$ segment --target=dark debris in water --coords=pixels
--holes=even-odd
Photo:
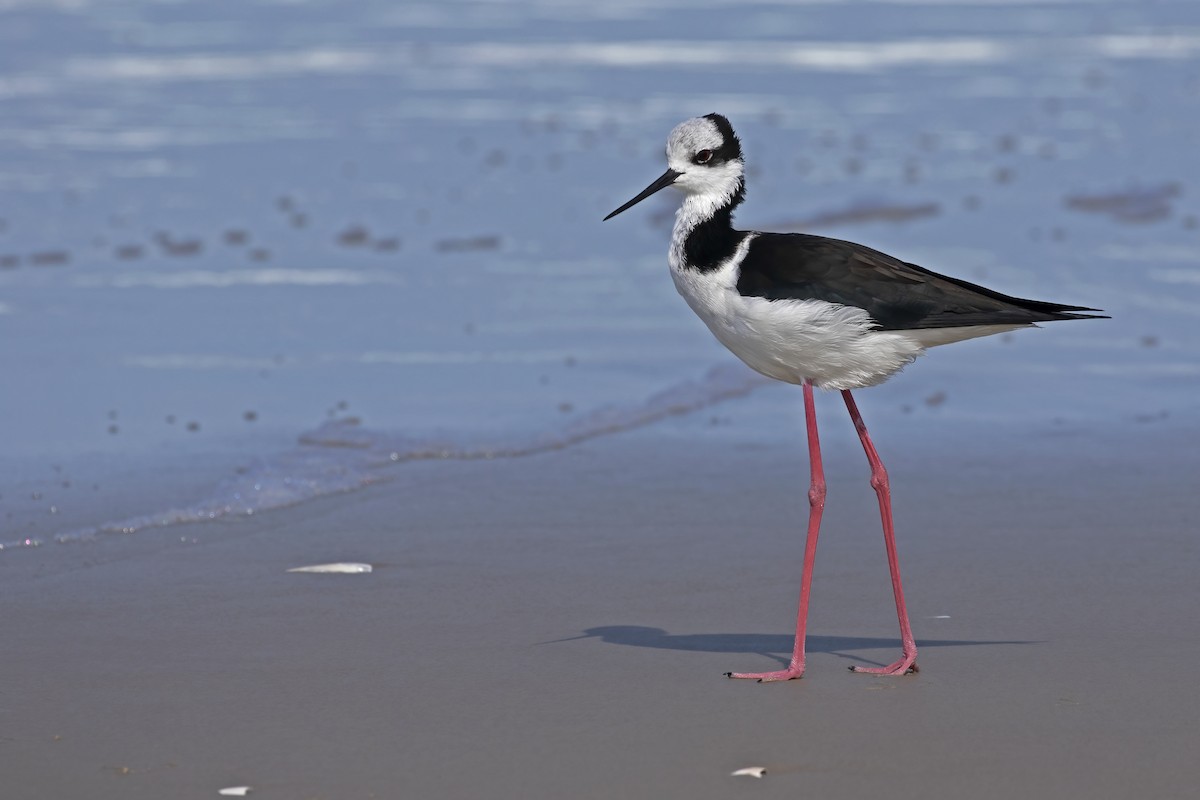
[[[1118,222],[1136,224],[1157,222],[1169,217],[1172,212],[1172,201],[1182,195],[1182,186],[1174,181],[1155,186],[1131,188],[1114,192],[1095,194],[1076,194],[1067,196],[1064,201],[1067,208],[1078,212],[1105,214]]]
[[[167,232],[159,232],[154,237],[156,242],[167,255],[175,257],[187,257],[198,255],[203,249],[203,242],[198,238],[177,239]]]
[[[781,223],[778,227],[784,230],[799,230],[878,222],[904,223],[938,215],[941,211],[940,203],[934,202],[911,204],[889,203],[859,203],[848,208],[821,212],[809,218]]]
[[[369,241],[370,237],[369,231],[364,227],[360,225],[353,225],[337,235],[337,243],[342,246],[349,247],[357,247],[366,245]]]
[[[32,253],[29,257],[30,264],[36,267],[55,266],[59,266],[67,264],[70,259],[70,254],[64,250],[49,250]]]
[[[499,249],[502,238],[498,235],[480,235],[471,237],[443,239],[436,243],[436,249],[440,252],[454,252],[489,251]]]

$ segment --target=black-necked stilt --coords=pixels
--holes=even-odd
[[[812,235],[740,231],[732,228],[732,213],[744,198],[744,164],[739,140],[725,116],[713,114],[681,122],[667,137],[668,170],[634,198],[604,218],[609,219],[669,185],[681,189],[685,196],[675,220],[668,261],[677,290],[721,342],[753,369],[769,377],[803,386],[811,475],[810,510],[793,656],[787,669],[763,673],[726,673],[730,677],[775,681],[802,677],[805,666],[805,632],[813,565],[826,492],[814,409],[813,386],[840,390],[870,463],[872,486],[877,493],[902,642],[902,658],[882,668],[850,667],[866,673],[897,675],[916,671],[916,647],[907,615],[895,547],[888,478],[850,391],[881,383],[931,347],[1031,326],[1038,322],[1101,317],[1085,313],[1096,309],[1014,298],[956,278],[943,276],[855,243]]]

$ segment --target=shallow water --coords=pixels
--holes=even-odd
[[[972,422],[986,443],[990,421],[1026,420],[1038,426],[1196,425],[1200,346],[1192,332],[1200,307],[1200,212],[1191,175],[1200,80],[1200,9],[1192,1],[695,3],[439,2],[40,3],[0,0],[0,493],[0,542],[36,542],[263,509],[383,479],[405,459],[528,452],[659,420],[662,401],[699,409],[755,383],[719,347],[675,295],[664,262],[673,198],[666,193],[608,224],[599,219],[661,173],[664,135],[681,118],[717,110],[730,116],[742,136],[751,171],[741,225],[848,237],[1011,294],[1106,308],[1114,320],[1066,324],[937,350],[886,386],[863,395],[868,420],[915,437],[934,437],[952,421]],[[767,389],[762,428],[795,431],[795,393]]]

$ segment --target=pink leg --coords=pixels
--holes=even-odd
[[[862,443],[871,468],[871,483],[878,497],[890,573],[902,640],[902,656],[898,661],[884,667],[849,667],[853,671],[873,674],[900,675],[918,671],[916,660],[916,646],[911,630],[903,594],[895,543],[888,476],[870,437],[850,391],[842,390],[845,403]]]
[[[793,653],[789,666],[783,670],[760,673],[726,673],[727,677],[739,679],[755,679],[759,681],[780,681],[803,677],[805,669],[805,642],[810,590],[820,524],[826,496],[826,489],[820,452],[812,384],[806,381],[803,388],[810,461],[811,482],[808,495],[810,508]]]

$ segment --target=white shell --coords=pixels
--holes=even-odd
[[[234,787],[228,787],[220,789],[218,793],[223,796],[247,796],[251,791],[251,787],[247,786],[236,786]]]
[[[338,562],[290,568],[286,572],[293,573],[329,573],[356,574],[371,573],[373,569],[372,564],[351,562]]]
[[[757,778],[762,778],[766,773],[765,767],[755,766],[738,769],[732,772],[730,776],[747,776]]]

